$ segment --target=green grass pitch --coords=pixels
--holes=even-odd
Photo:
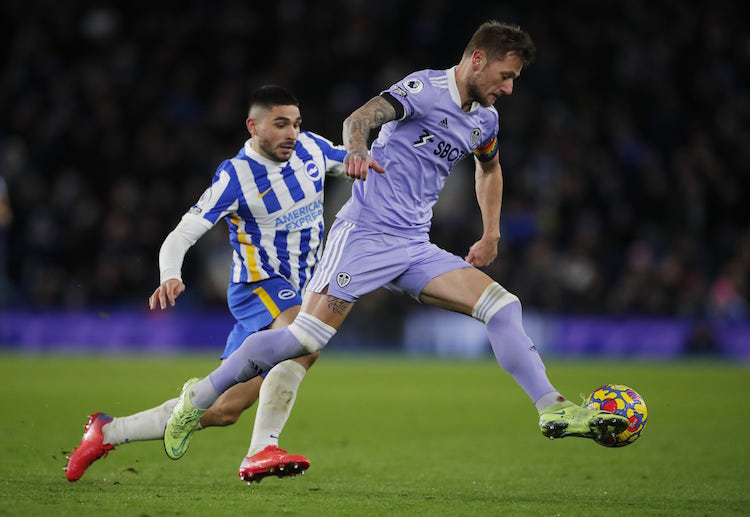
[[[0,421],[0,515],[130,515],[134,516],[249,515],[483,515],[569,515],[750,515],[750,369],[748,365],[708,362],[546,361],[551,381],[571,399],[609,381],[630,385],[642,394],[650,411],[647,425],[639,441],[622,449],[608,449],[582,439],[547,440],[538,432],[536,410],[513,380],[492,361],[468,362],[386,356],[341,356],[331,352],[322,356],[303,382],[293,414],[280,442],[283,447],[312,459],[308,474],[291,479],[269,478],[250,487],[238,479],[237,471],[248,445],[254,409],[233,426],[197,432],[187,455],[179,461],[168,460],[159,441],[120,445],[109,457],[94,464],[80,481],[68,484],[64,476],[65,457],[79,441],[88,413],[98,410],[121,416],[145,409],[176,395],[187,376],[204,375],[217,364],[214,357],[104,357],[0,355],[3,417]]]

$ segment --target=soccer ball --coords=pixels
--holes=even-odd
[[[590,409],[603,410],[623,416],[629,419],[629,427],[618,435],[595,440],[601,445],[609,447],[621,447],[631,444],[640,437],[647,421],[647,407],[642,397],[634,390],[627,386],[615,384],[608,384],[595,389],[588,398],[585,406]]]

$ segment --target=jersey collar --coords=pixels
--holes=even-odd
[[[456,66],[453,67],[448,69],[447,68],[446,72],[448,83],[448,88],[452,99],[459,108],[463,107],[462,106],[460,95],[458,89],[455,75],[456,71]],[[473,101],[469,113],[479,109],[480,105],[477,101]]]

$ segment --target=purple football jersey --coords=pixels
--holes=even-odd
[[[387,170],[383,175],[371,170],[366,180],[354,183],[351,197],[338,213],[338,217],[356,224],[395,235],[428,239],[433,207],[453,166],[461,159],[477,151],[490,149],[495,153],[498,128],[498,113],[494,107],[485,108],[475,102],[469,112],[462,111],[455,76],[455,69],[445,70],[425,70],[412,73],[386,90],[404,106],[403,119],[388,122],[382,126],[378,137],[371,147],[370,155]]]

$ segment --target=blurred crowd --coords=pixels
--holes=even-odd
[[[380,0],[183,2],[178,11],[154,2],[53,2],[5,0],[0,8],[0,171],[12,215],[0,219],[0,301],[7,306],[77,308],[142,305],[158,283],[157,254],[162,240],[208,185],[219,162],[235,154],[245,140],[246,94],[254,87],[268,82],[289,86],[300,98],[304,127],[340,142],[342,120],[355,108],[412,70],[453,66],[476,26],[490,17],[522,25],[538,44],[538,60],[521,74],[512,97],[499,99],[501,155],[505,181],[500,254],[488,273],[520,298],[527,309],[578,314],[632,314],[742,320],[749,318],[750,262],[750,40],[736,1],[545,2],[543,7],[526,3]],[[434,212],[433,241],[463,256],[482,231],[473,188],[473,163],[459,164]],[[184,304],[222,308],[229,269],[226,224],[220,223],[188,254],[183,272],[188,289]],[[414,303],[380,291],[358,304],[360,314],[398,317]],[[328,187],[329,217],[347,197],[349,186],[331,181]]]

